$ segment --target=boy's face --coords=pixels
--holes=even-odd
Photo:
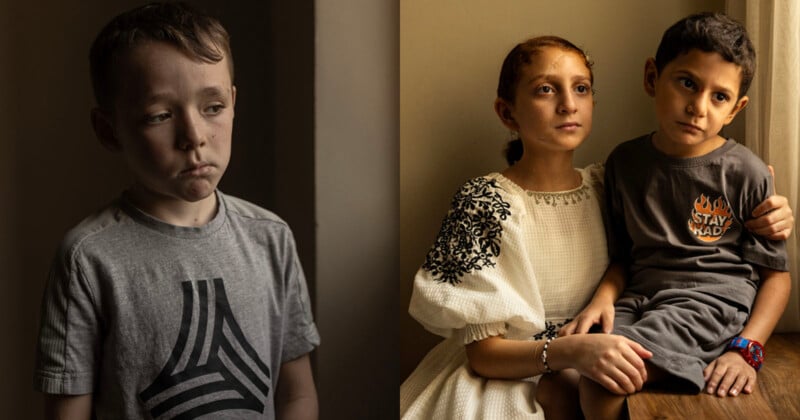
[[[679,157],[701,156],[720,146],[725,141],[718,134],[724,125],[729,124],[740,110],[746,105],[748,98],[744,97],[737,100],[741,77],[741,70],[739,66],[726,60],[718,53],[692,49],[688,53],[680,55],[666,65],[659,74],[652,59],[648,60],[645,69],[645,89],[655,100],[655,108],[659,129],[653,138],[656,148],[669,155]]]
[[[134,189],[153,200],[178,200],[194,202],[207,198],[213,193],[229,162],[234,114],[235,92],[226,58],[214,64],[193,60],[171,45],[160,42],[150,42],[136,47],[116,64],[118,85],[111,115],[106,117],[111,124],[112,138],[104,142],[121,151],[134,176]]]

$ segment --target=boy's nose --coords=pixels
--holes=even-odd
[[[202,135],[198,118],[188,114],[185,116],[177,134],[178,147],[182,150],[191,150],[205,145],[205,140]]]
[[[703,97],[696,97],[687,104],[686,108],[686,112],[691,115],[701,117],[705,116],[706,108],[706,103]]]

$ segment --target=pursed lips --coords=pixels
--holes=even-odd
[[[702,133],[703,129],[697,126],[690,123],[678,122],[678,123],[682,128],[687,129],[691,131],[698,131]]]
[[[566,122],[555,127],[558,129],[575,129],[582,126],[582,125],[576,122]]]
[[[213,168],[213,165],[207,162],[201,162],[194,164],[192,164],[188,167],[180,172],[180,176],[200,176],[208,174]]]

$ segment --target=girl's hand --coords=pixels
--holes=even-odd
[[[604,333],[610,333],[613,327],[614,314],[615,314],[613,304],[599,304],[591,303],[585,307],[572,321],[562,327],[559,331],[559,336],[565,336],[575,334],[586,334],[594,324],[600,324],[601,328]]]
[[[748,394],[752,393],[756,385],[756,379],[757,373],[755,369],[748,364],[740,354],[735,351],[727,351],[718,358],[711,362],[704,370],[704,378],[706,381],[706,392],[709,394],[715,394],[720,397],[731,396],[735,396],[742,392]]]
[[[751,214],[753,218],[745,222],[745,227],[753,233],[771,240],[786,240],[791,234],[794,223],[793,210],[789,207],[787,198],[779,195],[772,195],[756,207]],[[769,165],[769,170],[773,177],[773,186],[774,184],[774,169]]]
[[[575,336],[575,339],[581,339],[580,345],[576,345],[575,362],[575,367],[581,374],[593,380],[613,393],[620,395],[626,395],[641,390],[647,379],[647,373],[644,361],[653,355],[637,343],[622,336],[607,334],[592,334],[581,336]]]

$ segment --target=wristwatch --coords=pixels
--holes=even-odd
[[[762,366],[765,356],[765,351],[763,345],[757,341],[753,340],[749,340],[740,336],[736,336],[731,341],[726,350],[734,350],[738,351],[749,365],[753,367],[758,372]]]

